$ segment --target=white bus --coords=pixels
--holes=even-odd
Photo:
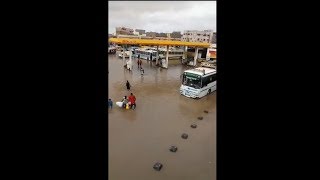
[[[193,69],[184,71],[182,75],[182,83],[180,89],[180,94],[181,94],[188,97],[195,98],[200,98],[216,90],[216,81],[217,79],[216,74],[216,70],[211,68],[201,67]]]
[[[184,51],[180,49],[170,49],[168,54],[168,58],[170,59],[174,59],[179,58],[177,59],[182,59]],[[166,54],[167,50],[162,48],[160,49],[159,50],[159,57],[161,58],[165,58],[166,56]]]
[[[157,51],[149,49],[135,49],[135,55],[136,57],[140,55],[141,60],[142,59],[155,61],[157,56]]]

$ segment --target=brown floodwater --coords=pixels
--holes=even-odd
[[[122,67],[123,61],[115,55],[109,55],[108,61],[109,65],[109,96],[113,101],[114,107],[109,112],[109,180],[216,180],[216,94],[213,93],[198,100],[196,100],[182,96],[179,92],[180,82],[180,76],[187,67],[181,65],[176,61],[169,61],[169,65],[168,69],[162,69],[144,60],[142,65],[145,71],[144,77],[141,77],[135,60],[133,70],[131,73]],[[119,108],[114,103],[121,100],[124,95],[128,96],[131,91],[136,96],[137,106],[135,110],[127,110]],[[152,166],[157,162],[163,163],[163,168],[159,171],[155,171]],[[170,145],[174,145],[178,147],[178,151],[175,153],[169,151]],[[125,84],[127,79],[132,86],[130,92],[126,90]],[[181,133],[186,133],[189,135],[188,139],[181,139]],[[194,129],[189,126],[195,122],[198,127]],[[198,120],[199,115],[203,117],[203,120]],[[203,112],[205,110],[210,111],[207,114]]]

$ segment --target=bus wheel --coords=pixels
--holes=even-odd
[[[209,89],[207,94],[210,94],[211,93],[211,89]]]

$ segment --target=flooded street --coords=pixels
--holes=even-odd
[[[109,55],[109,97],[113,102],[113,109],[109,111],[109,180],[116,180],[212,180],[216,179],[216,94],[213,93],[198,100],[196,100],[182,96],[179,91],[180,85],[180,76],[186,68],[178,63],[169,63],[169,69],[162,69],[144,60],[142,65],[146,73],[142,77],[134,59],[133,73],[124,69],[122,60],[115,55]],[[135,110],[127,110],[117,107],[115,103],[122,100],[123,96],[129,96],[131,91],[136,97],[137,106]],[[157,162],[163,163],[163,168],[159,171],[155,171],[152,166]],[[178,147],[178,151],[175,153],[169,151],[170,145],[174,145]],[[128,79],[132,87],[130,92],[126,90],[125,84]],[[181,139],[181,133],[186,133],[189,135],[188,139]],[[197,128],[194,129],[189,126],[194,123],[197,124]],[[203,116],[203,120],[197,120],[198,116]],[[203,113],[204,109],[210,113]]]

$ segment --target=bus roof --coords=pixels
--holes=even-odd
[[[216,70],[211,68],[202,67],[198,67],[198,68],[187,70],[185,72],[197,74],[199,75],[203,75],[203,69],[204,71],[205,76],[207,74],[216,73]]]

